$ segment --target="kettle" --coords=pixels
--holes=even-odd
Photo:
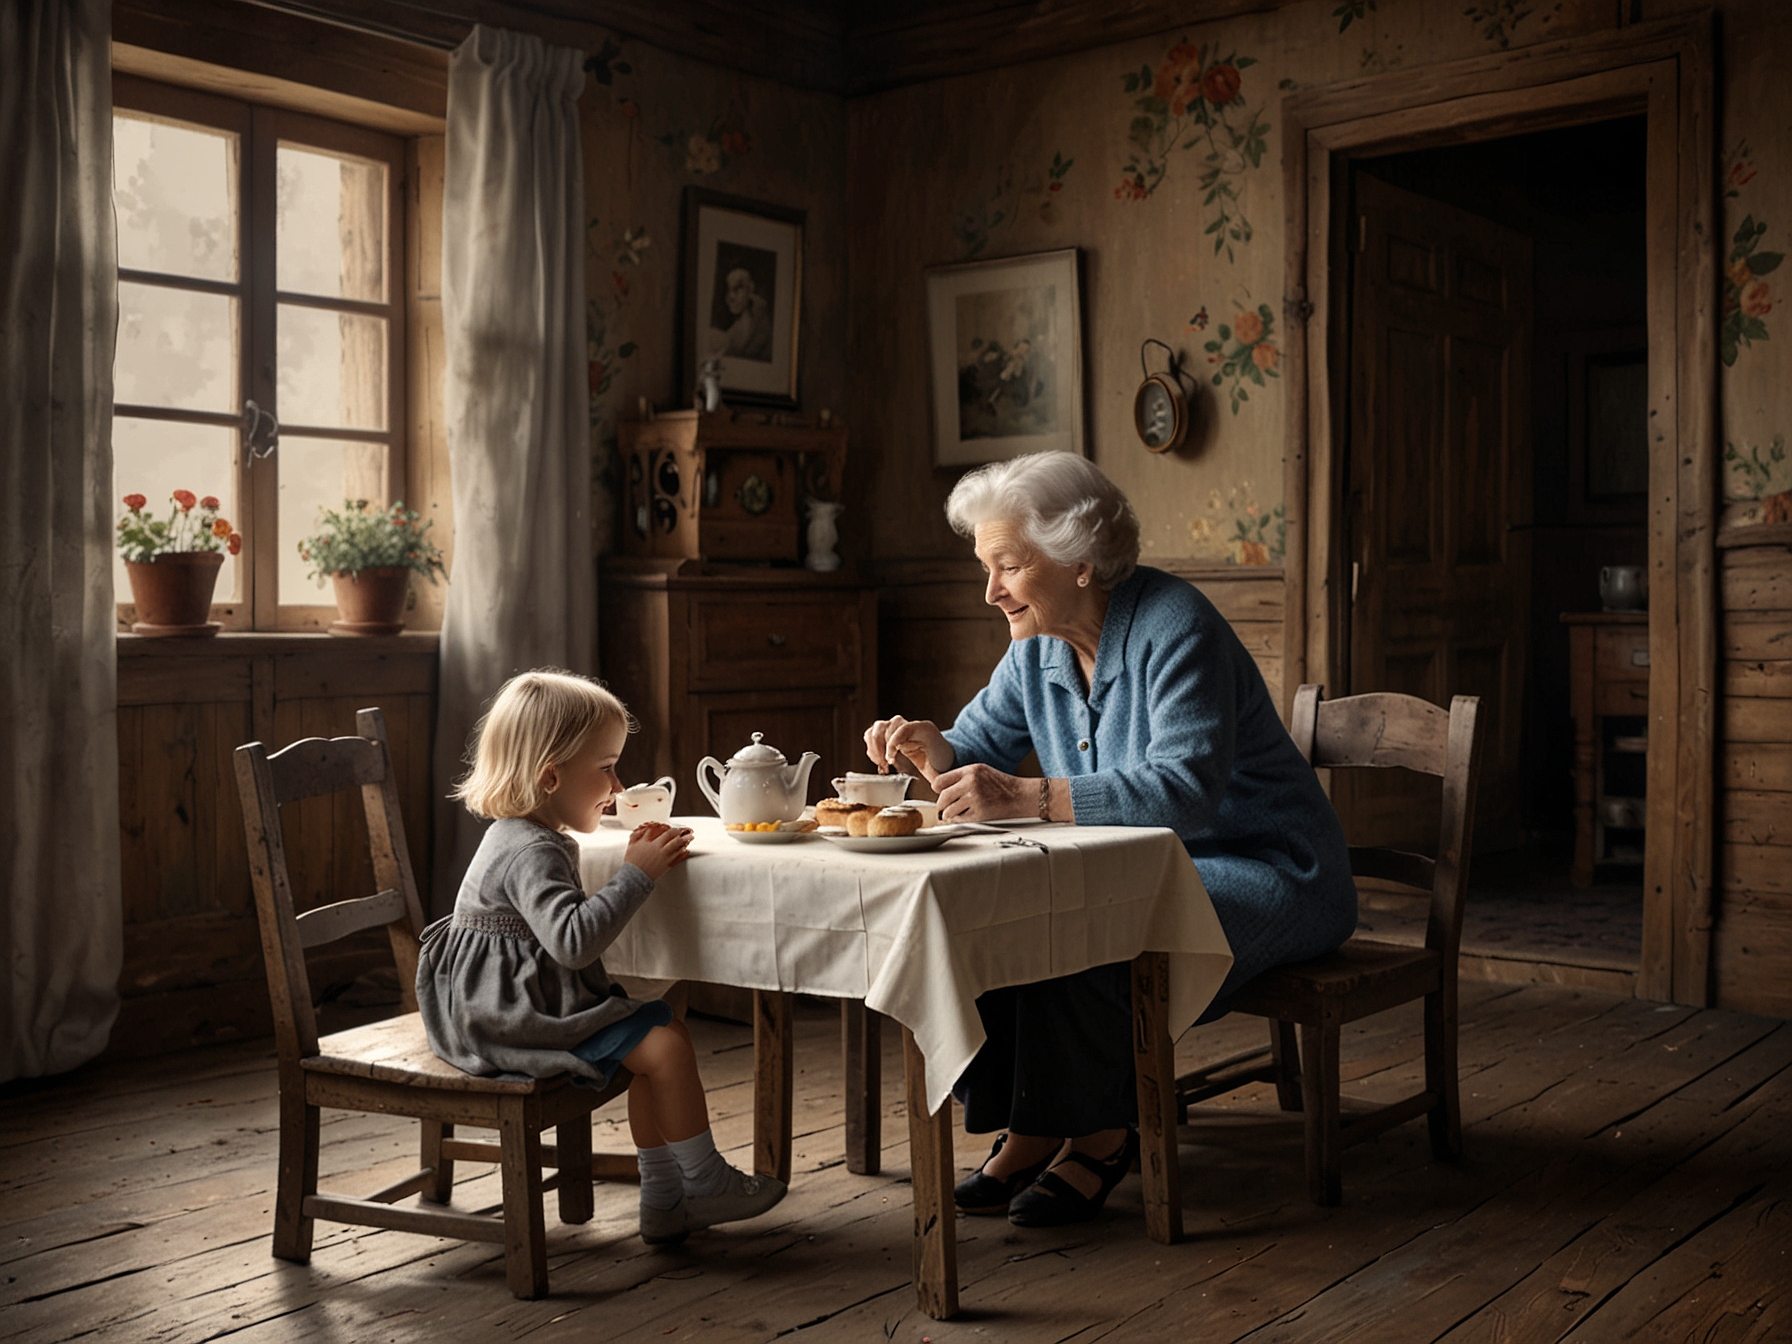
[[[735,753],[725,765],[708,756],[697,765],[696,776],[699,788],[726,825],[733,825],[796,820],[805,806],[810,771],[820,758],[814,752],[805,752],[796,764],[789,764],[782,752],[762,742],[763,733],[754,732],[751,744]]]

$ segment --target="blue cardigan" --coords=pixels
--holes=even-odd
[[[1031,747],[1048,778],[1066,777],[1079,824],[1167,826],[1184,841],[1214,905],[1236,960],[1205,1020],[1224,1012],[1226,999],[1249,979],[1272,967],[1321,955],[1339,946],[1356,928],[1357,906],[1344,837],[1336,813],[1281,722],[1259,669],[1230,626],[1199,589],[1163,571],[1142,566],[1113,589],[1102,628],[1090,691],[1085,698],[1074,649],[1055,637],[1040,636],[1012,643],[987,684],[945,733],[960,766],[981,762],[1010,774]]]

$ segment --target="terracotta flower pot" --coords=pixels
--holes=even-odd
[[[212,597],[218,575],[225,557],[222,552],[175,552],[162,554],[147,562],[125,562],[138,619],[132,626],[134,633],[150,637],[177,636],[203,637],[217,634],[222,624],[209,620]]]
[[[402,631],[411,571],[404,566],[389,566],[353,572],[339,572],[332,577],[340,619],[330,624],[330,634],[353,636],[397,634]]]

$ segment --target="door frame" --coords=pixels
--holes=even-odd
[[[1284,701],[1305,681],[1348,687],[1344,634],[1350,587],[1343,528],[1343,437],[1347,430],[1349,292],[1346,247],[1349,159],[1490,139],[1641,113],[1647,120],[1646,198],[1650,440],[1648,529],[1650,681],[1643,941],[1637,996],[1700,1005],[1710,1002],[1709,948],[1713,909],[1718,610],[1715,556],[1719,462],[1717,355],[1718,254],[1714,89],[1714,17],[1708,12],[1302,91],[1283,102],[1288,408],[1284,476],[1287,535],[1284,623]]]

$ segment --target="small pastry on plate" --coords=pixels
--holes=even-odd
[[[814,819],[819,826],[828,827],[848,827],[850,816],[855,812],[869,812],[873,810],[867,804],[849,803],[837,798],[830,798],[817,803],[814,810]]]
[[[916,808],[905,806],[894,806],[881,809],[869,818],[867,834],[874,837],[895,837],[914,835],[921,827],[921,814]]]
[[[879,809],[866,805],[860,805],[846,817],[846,825],[849,836],[862,837],[870,834],[869,827],[871,821]]]
[[[805,833],[814,831],[818,828],[819,822],[810,818],[799,818],[794,820],[784,821],[778,824],[778,830],[787,833]]]

